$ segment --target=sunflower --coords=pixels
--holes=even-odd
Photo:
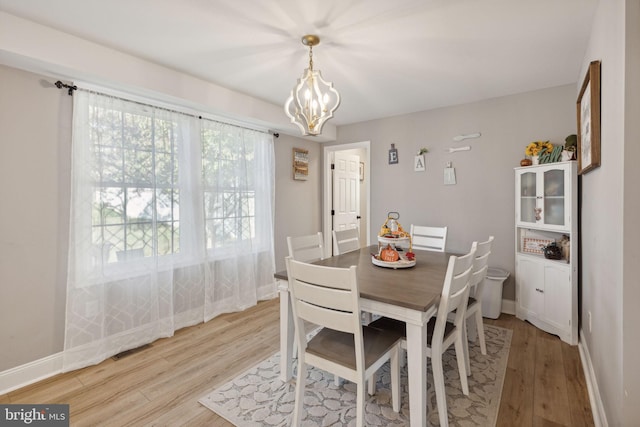
[[[553,145],[548,141],[536,141],[530,143],[525,150],[525,155],[530,156],[535,156],[541,154],[545,152],[551,152],[553,149]]]

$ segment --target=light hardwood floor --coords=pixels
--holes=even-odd
[[[180,330],[173,337],[156,341],[150,347],[116,361],[109,359],[98,365],[59,375],[1,396],[0,403],[70,403],[71,425],[76,426],[230,426],[230,424],[199,404],[197,400],[205,394],[279,349],[279,304],[277,299],[261,303],[245,312],[222,315],[207,323]],[[557,338],[511,316],[502,314],[498,320],[487,319],[486,323],[512,329],[513,335],[497,426],[592,426],[593,422],[585,381],[577,347],[565,344]]]

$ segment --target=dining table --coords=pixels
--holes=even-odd
[[[405,268],[397,268],[375,265],[372,261],[372,256],[378,253],[378,244],[350,252],[316,261],[312,263],[330,267],[348,268],[353,265],[357,266],[357,275],[360,294],[360,306],[362,311],[399,320],[406,323],[406,328],[410,426],[427,426],[427,325],[430,318],[435,315],[442,291],[449,259],[452,253],[415,250],[415,265]],[[286,270],[275,273],[280,299],[280,321],[281,379],[286,382],[292,378],[293,345],[294,341],[294,323],[288,287],[288,279]]]

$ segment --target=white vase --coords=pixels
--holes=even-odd
[[[539,164],[539,160],[538,155],[533,155],[532,157],[531,155],[532,165],[537,165]]]

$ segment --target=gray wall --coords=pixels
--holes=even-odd
[[[72,99],[66,93],[54,87],[40,76],[11,68],[0,66],[0,196],[0,326],[0,372],[7,369],[60,352],[63,348],[66,288],[66,269],[69,213],[70,133]]]
[[[72,98],[51,84],[55,79],[0,65],[0,178],[3,184],[0,188],[0,341],[0,372],[55,354],[63,350],[69,217]],[[275,248],[278,269],[284,269],[284,257],[287,251],[285,236],[321,232],[321,196],[320,143],[282,134],[275,142],[276,169]],[[292,147],[307,148],[310,153],[310,175],[308,181],[293,181],[292,176]]]
[[[375,235],[390,211],[399,211],[401,224],[408,229],[411,223],[430,225],[445,225],[449,227],[448,250],[462,252],[467,250],[473,240],[484,240],[491,234],[496,238],[490,264],[512,272],[506,283],[503,298],[515,300],[514,271],[515,256],[514,209],[515,189],[513,168],[518,166],[528,142],[539,140],[549,140],[556,144],[563,144],[566,136],[575,132],[575,84],[452,107],[338,127],[338,144],[371,140],[371,239],[375,242]],[[413,157],[422,146],[428,148],[425,172],[413,172]],[[450,160],[455,169],[457,185],[443,185],[444,168]],[[393,142],[398,150],[399,164],[388,165],[388,151]],[[481,138],[455,142],[451,139],[456,135],[481,132]],[[453,153],[444,152],[448,147],[472,146],[470,151]]]
[[[625,58],[625,116],[624,173],[623,182],[628,183],[624,188],[624,213],[623,254],[624,258],[623,273],[624,282],[623,299],[623,383],[624,407],[623,411],[624,423],[628,425],[640,423],[640,370],[637,363],[640,358],[640,335],[637,330],[640,323],[640,311],[637,306],[640,296],[640,246],[640,226],[638,222],[640,207],[640,192],[637,188],[637,183],[640,183],[640,170],[637,166],[637,159],[640,159],[640,145],[637,140],[640,133],[640,75],[640,33],[640,3],[636,0],[626,0],[625,30],[626,47]]]
[[[640,156],[640,149],[638,144],[640,108],[640,78],[638,74],[640,63],[639,29],[640,13],[638,0],[601,0],[595,15],[590,41],[580,72],[580,82],[584,77],[589,63],[594,60],[602,60],[601,81],[601,166],[582,176],[582,256],[581,273],[582,295],[582,319],[592,314],[592,329],[583,323],[581,342],[588,350],[596,388],[601,399],[599,408],[606,424],[613,426],[634,426],[640,424],[640,370],[637,363],[640,358],[640,312],[637,307],[640,296],[640,256],[638,245],[640,238],[639,212],[640,208],[640,193],[637,188],[640,177],[637,161]]]
[[[281,134],[275,142],[276,174],[275,250],[276,272],[286,269],[284,259],[288,252],[286,240],[287,236],[307,235],[322,231],[321,205],[322,201],[321,145],[316,142]],[[309,176],[307,181],[297,181],[292,178],[292,150],[295,147],[309,150]]]

